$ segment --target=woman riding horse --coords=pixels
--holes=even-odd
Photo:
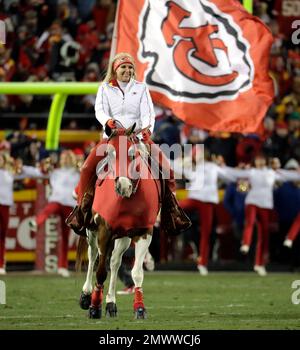
[[[114,58],[109,67],[106,78],[99,88],[95,105],[96,117],[104,127],[105,132],[102,141],[92,150],[81,169],[80,181],[77,187],[78,205],[76,216],[72,215],[69,221],[70,226],[79,234],[85,235],[85,228],[90,228],[87,232],[90,246],[92,236],[98,241],[98,247],[100,251],[100,258],[97,273],[97,283],[92,292],[90,310],[90,317],[95,318],[101,317],[101,305],[103,297],[103,284],[107,275],[105,260],[109,257],[110,243],[117,238],[111,260],[112,273],[110,286],[106,302],[111,306],[112,313],[115,313],[115,290],[116,266],[119,267],[119,258],[127,248],[132,238],[144,236],[137,240],[136,251],[136,263],[132,273],[135,284],[135,294],[134,307],[135,313],[144,317],[144,309],[141,285],[143,280],[142,263],[147,250],[151,241],[152,230],[159,208],[155,181],[140,178],[134,186],[127,177],[120,173],[115,179],[115,188],[120,196],[129,198],[125,203],[131,208],[131,212],[141,212],[133,218],[134,224],[126,228],[129,219],[119,210],[125,200],[118,200],[113,192],[112,182],[107,179],[97,181],[98,175],[107,159],[111,157],[119,161],[121,150],[127,149],[127,157],[131,145],[136,145],[132,148],[137,150],[140,139],[145,145],[147,162],[150,169],[150,159],[162,175],[162,206],[161,222],[164,230],[170,233],[173,229],[177,233],[190,226],[190,221],[179,207],[173,193],[175,189],[175,182],[172,169],[160,150],[151,140],[150,136],[154,126],[154,107],[147,86],[135,80],[135,66],[133,58],[128,53],[120,53]],[[124,131],[127,138],[126,145],[121,147],[119,137]],[[131,186],[130,194],[126,195],[126,184]],[[120,235],[118,227],[125,228],[126,232]],[[97,229],[90,229],[93,222],[97,225]],[[117,227],[113,227],[116,222],[123,222]],[[99,155],[101,148],[107,150]],[[144,222],[148,215],[148,225]],[[83,251],[79,249],[79,257]],[[134,193],[134,199],[129,199]],[[95,192],[96,180],[98,185]],[[111,150],[115,149],[115,156]],[[108,187],[109,191],[105,192]]]
[[[95,107],[96,118],[104,127],[105,132],[103,136],[103,140],[92,150],[81,169],[80,181],[77,188],[78,200],[78,211],[76,217],[74,216],[70,219],[69,223],[76,233],[84,234],[86,225],[90,222],[90,209],[92,205],[96,181],[97,179],[96,168],[99,163],[104,157],[103,155],[97,155],[97,149],[99,145],[107,143],[108,137],[117,126],[116,120],[120,122],[124,128],[128,128],[135,124],[137,130],[146,129],[142,134],[142,142],[148,145],[155,154],[151,157],[151,161],[157,162],[160,172],[165,180],[163,185],[162,212],[161,224],[163,230],[169,233],[178,233],[190,226],[190,221],[179,207],[175,197],[171,194],[175,192],[175,184],[173,170],[169,167],[169,163],[164,156],[159,147],[154,144],[150,137],[154,127],[155,116],[153,105],[149,91],[145,83],[139,82],[135,80],[135,65],[133,57],[127,53],[118,53],[110,64],[104,81],[98,89]]]
[[[131,127],[126,130],[115,130],[104,146],[106,150],[106,155],[97,168],[97,172],[101,180],[96,187],[92,208],[93,225],[89,225],[86,231],[89,245],[88,250],[89,265],[86,282],[83,287],[80,302],[81,309],[89,309],[90,318],[101,318],[104,285],[107,275],[108,261],[110,265],[110,282],[106,302],[106,316],[115,317],[117,312],[115,291],[116,285],[117,273],[121,263],[122,256],[132,241],[136,242],[135,251],[135,262],[131,273],[135,288],[133,308],[136,318],[145,318],[146,312],[144,304],[142,287],[143,279],[143,262],[152,238],[152,232],[160,207],[159,199],[160,195],[160,185],[158,179],[154,179],[146,162],[142,157],[143,148],[133,132]],[[79,266],[86,252],[87,237],[80,237],[77,253],[77,262]],[[99,261],[96,276],[96,285],[92,289],[92,277],[93,267],[99,250]],[[136,177],[134,171],[138,166],[143,167],[143,176]],[[124,136],[122,131],[126,131]]]

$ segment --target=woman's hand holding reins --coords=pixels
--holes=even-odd
[[[115,120],[111,119],[110,119],[106,122],[105,127],[105,132],[109,137],[111,134],[113,129],[116,129],[116,124]]]
[[[112,129],[116,128],[116,124],[115,120],[111,119],[109,119],[106,124],[106,125]]]

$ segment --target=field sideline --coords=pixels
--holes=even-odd
[[[7,305],[0,305],[0,329],[84,329],[113,330],[118,329],[161,330],[178,329],[182,330],[213,329],[300,329],[300,304],[296,305],[292,304],[291,297],[293,291],[291,287],[293,280],[300,280],[300,274],[282,274],[272,273],[264,278],[252,273],[212,273],[206,277],[202,277],[195,272],[146,272],[144,283],[145,302],[148,312],[148,320],[133,320],[132,301],[133,295],[118,296],[117,302],[119,314],[116,319],[91,320],[86,316],[87,312],[79,308],[78,299],[84,279],[84,274],[75,274],[69,279],[64,279],[56,276],[21,274],[11,274],[0,278],[6,283],[7,295]],[[119,282],[118,287],[122,287]]]

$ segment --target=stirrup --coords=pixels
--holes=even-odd
[[[82,220],[78,220],[78,217],[81,217],[82,215],[81,211],[79,206],[75,206],[72,211],[69,215],[65,221],[66,225],[72,229],[75,233],[81,236],[85,236],[86,238],[86,234],[84,225],[79,222],[82,222],[83,224],[83,218],[80,219]]]
[[[163,203],[162,207],[161,216],[161,227],[163,231],[170,235],[178,235],[184,231],[191,227],[192,223],[181,207],[179,205],[176,198],[171,191],[167,190]]]

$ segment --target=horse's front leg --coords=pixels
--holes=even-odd
[[[146,239],[144,236],[140,237],[135,246],[135,260],[134,265],[132,271],[132,277],[135,284],[134,306],[133,304],[134,310],[135,318],[142,319],[146,318],[146,311],[144,303],[142,286],[144,277],[143,263],[152,239],[152,232],[146,235]]]
[[[107,277],[106,261],[111,251],[111,246],[112,242],[111,238],[111,234],[108,230],[100,228],[98,236],[99,262],[96,274],[96,283],[92,293],[91,304],[89,310],[89,318],[101,318],[102,314],[102,305],[103,297],[104,283]]]
[[[108,293],[106,297],[106,316],[111,317],[115,317],[117,314],[116,298],[115,296],[116,290],[117,276],[119,268],[121,264],[123,253],[130,247],[131,239],[127,237],[123,237],[115,240],[114,247],[110,261],[110,281]]]
[[[93,231],[87,230],[88,240],[88,269],[85,283],[84,283],[81,294],[79,303],[81,308],[85,310],[88,310],[91,303],[91,296],[93,288],[92,285],[93,271],[98,252],[98,248],[97,243],[98,232],[97,231]]]

